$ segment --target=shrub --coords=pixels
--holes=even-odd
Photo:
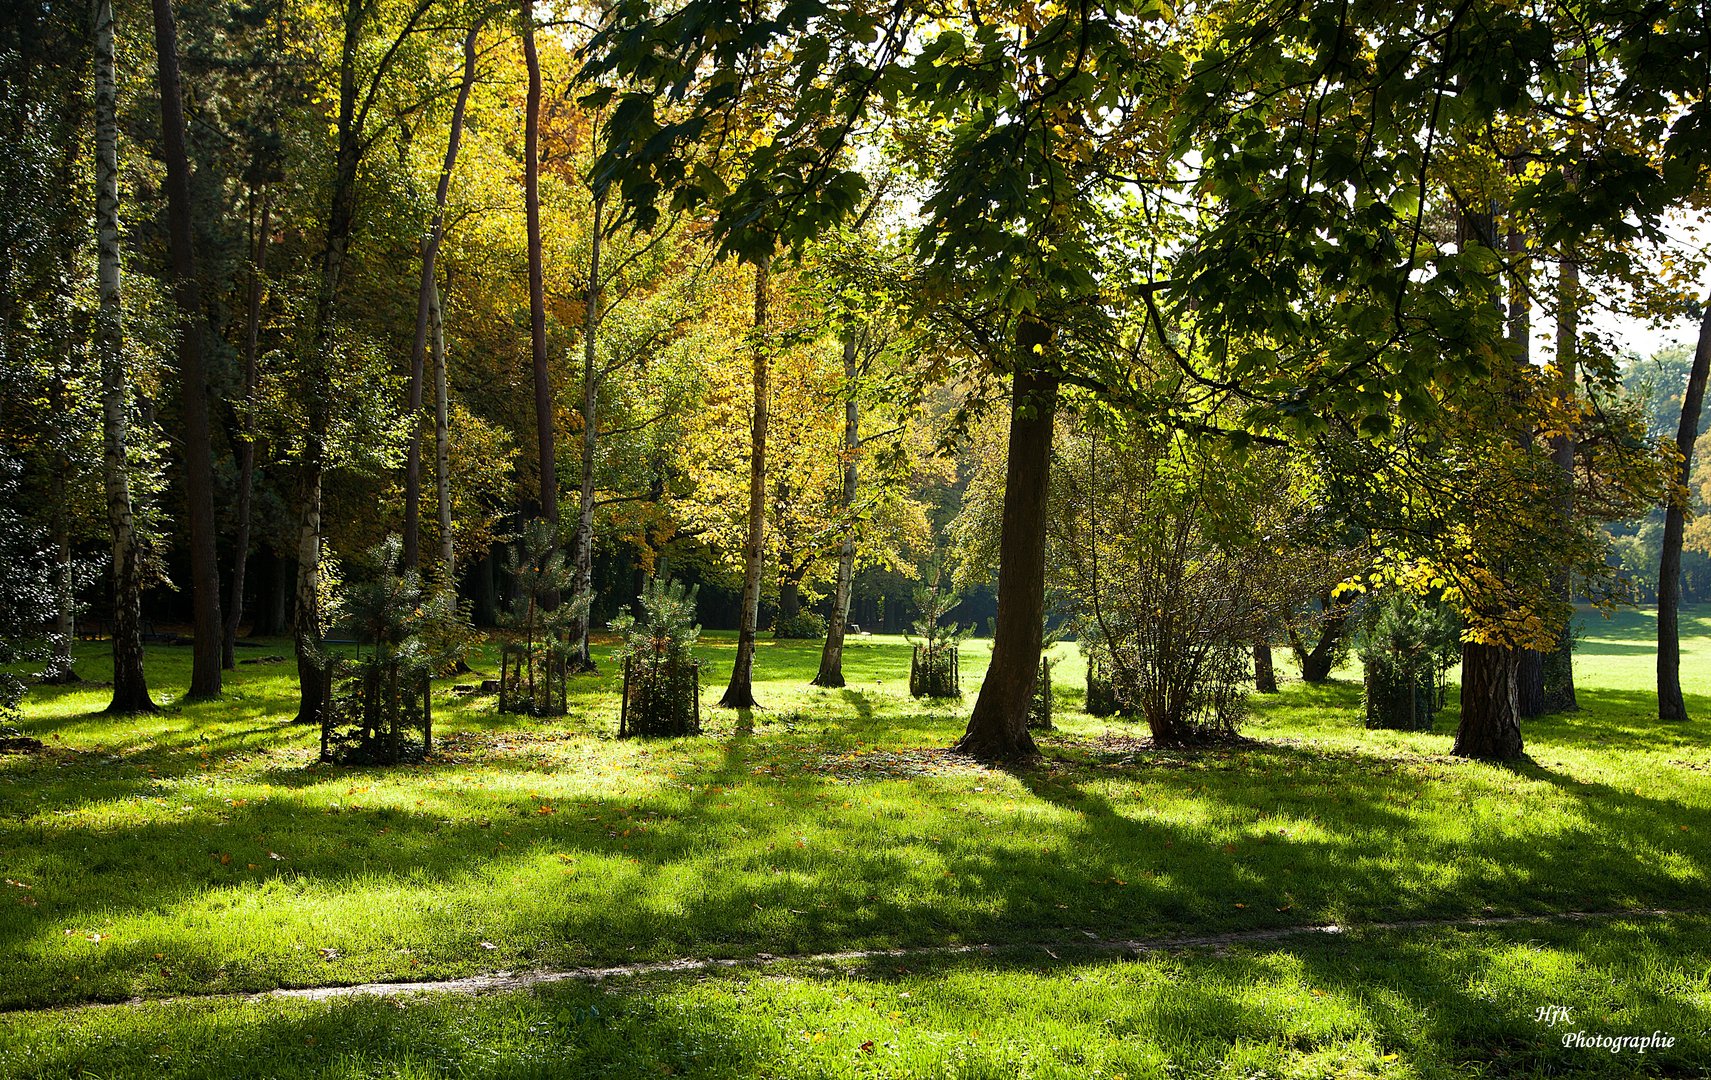
[[[516,548],[507,554],[507,566],[517,585],[516,597],[501,621],[514,635],[503,647],[498,711],[536,715],[562,715],[567,710],[566,683],[570,662],[581,644],[568,636],[591,605],[591,594],[572,595],[574,578],[549,522],[538,519],[527,524]]]
[[[341,606],[347,622],[359,641],[354,657],[339,657],[324,653],[319,657],[329,703],[322,714],[321,759],[325,760],[383,765],[423,756],[432,750],[431,678],[434,672],[456,664],[469,638],[463,613],[449,589],[426,591],[415,569],[400,570],[400,541],[394,535],[369,550],[355,573],[348,573]]]
[[[944,582],[942,572],[936,567],[930,583],[914,590],[914,598],[919,614],[905,635],[913,646],[909,684],[911,695],[916,698],[960,698],[959,644],[970,632],[954,623],[945,624],[942,620],[960,602],[960,598]]]
[[[624,613],[612,621],[612,628],[621,634],[621,643],[615,654],[623,664],[623,687],[620,710],[619,737],[696,735],[700,732],[699,699],[699,665],[692,653],[701,629],[694,621],[698,588],[685,589],[681,583],[652,578],[640,598],[643,611],[642,621]]]
[[[1051,580],[1073,605],[1076,629],[1093,661],[1089,708],[1144,718],[1156,743],[1182,745],[1232,740],[1245,713],[1251,642],[1259,638],[1274,617],[1275,551],[1253,535],[1252,493],[1232,491],[1212,451],[1192,443],[1130,434],[1116,453],[1096,429],[1067,430],[1060,440],[1060,464],[1053,469]]]
[[[1430,731],[1441,700],[1442,678],[1459,650],[1459,622],[1451,610],[1440,604],[1422,602],[1404,594],[1393,594],[1369,605],[1358,632],[1357,648],[1365,669],[1366,727]]]
[[[825,636],[827,628],[826,618],[814,612],[804,610],[789,618],[781,617],[775,619],[773,631],[774,639],[819,639]]]
[[[35,638],[52,613],[53,593],[48,569],[51,565],[46,535],[26,520],[16,509],[24,505],[20,483],[21,465],[8,457],[0,457],[0,561],[7,569],[0,577],[0,725],[15,719],[27,685],[14,665],[43,659],[47,652]]]

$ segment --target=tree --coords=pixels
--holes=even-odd
[[[259,352],[266,265],[271,225],[270,185],[265,181],[251,187],[249,249],[251,253],[243,346],[244,367],[240,416],[241,436],[235,538],[232,547],[233,562],[224,633],[222,664],[228,670],[235,667],[236,637],[244,615],[247,571],[252,535],[257,457],[257,391],[260,380]]]
[[[310,324],[299,359],[294,389],[303,409],[297,465],[296,519],[296,584],[292,614],[292,628],[299,678],[298,722],[320,724],[327,701],[326,679],[321,660],[321,572],[323,486],[328,465],[334,405],[332,398],[333,355],[338,348],[341,289],[357,212],[359,169],[374,137],[368,125],[381,85],[398,59],[399,51],[432,6],[432,0],[413,0],[397,31],[373,65],[366,69],[366,82],[360,78],[375,8],[364,0],[346,0],[339,10],[341,34],[336,68],[337,98],[334,153],[321,224],[316,285]]]
[[[975,757],[1002,759],[1038,753],[1027,725],[1042,647],[1045,608],[1045,551],[1052,437],[1059,383],[1044,354],[1051,340],[1047,326],[1025,320],[1017,333],[1018,366],[1012,375],[1010,421],[998,573],[998,608],[991,662],[965,731],[954,748]]]
[[[1033,754],[1025,723],[1039,664],[1043,597],[1024,594],[1044,586],[1042,507],[1059,366],[1077,353],[1053,347],[1052,323],[1071,309],[1096,322],[1092,224],[1104,217],[1100,194],[1118,181],[1095,163],[1116,160],[1143,141],[1140,102],[1161,72],[1181,63],[1145,31],[1157,10],[1127,3],[1037,16],[1018,10],[971,11],[967,21],[947,21],[917,5],[786,9],[775,17],[699,1],[659,15],[639,5],[620,7],[591,44],[588,74],[635,79],[622,94],[604,88],[589,97],[600,104],[619,99],[604,127],[606,146],[597,182],[615,187],[643,221],[665,191],[677,208],[711,207],[714,235],[724,251],[749,258],[771,257],[777,244],[792,250],[856,214],[870,187],[847,153],[880,115],[936,117],[916,159],[928,187],[915,249],[932,293],[976,313],[984,355],[997,371],[1013,377],[1014,507],[1004,515],[998,639],[962,748],[995,758]],[[744,110],[759,106],[781,122],[735,169],[701,151]],[[662,119],[657,103],[666,92],[683,106]]]
[[[130,481],[128,428],[130,404],[124,354],[121,294],[121,253],[119,231],[117,91],[114,69],[114,15],[111,0],[97,0],[94,6],[96,161],[96,205],[100,306],[93,334],[102,382],[103,466],[108,520],[112,539],[113,615],[111,635],[114,670],[110,712],[122,714],[156,711],[146,680],[141,632],[141,554],[134,524]]]
[[[179,319],[179,373],[184,429],[182,435],[191,555],[191,592],[194,616],[193,666],[188,697],[192,699],[217,698],[221,690],[224,627],[221,619],[213,498],[212,450],[204,356],[204,319],[192,245],[190,181],[178,63],[177,33],[171,0],[152,0],[161,108],[162,144],[166,167],[170,246]]]
[[[729,684],[718,704],[728,708],[752,708],[755,704],[752,688],[752,673],[761,586],[766,520],[766,460],[769,395],[768,293],[769,261],[765,257],[755,263],[754,286],[754,315],[750,349],[753,395],[750,448],[747,528],[743,557],[744,570],[737,654]]]
[[[408,414],[412,419],[408,439],[405,479],[404,527],[402,537],[402,561],[406,569],[415,569],[419,562],[421,424],[424,372],[424,352],[429,344],[430,319],[437,302],[435,267],[444,232],[446,203],[462,136],[464,119],[476,73],[476,47],[481,21],[473,20],[463,39],[461,79],[450,121],[450,132],[436,190],[434,208],[428,230],[421,243],[421,272],[414,336],[410,354]],[[439,393],[444,387],[439,368],[443,365],[443,350],[436,346],[436,433],[443,410],[439,405]],[[532,235],[532,269],[538,260],[538,225]],[[448,565],[447,582],[451,580]]]
[[[1681,583],[1681,557],[1689,486],[1698,427],[1711,365],[1711,298],[1707,298],[1692,367],[1688,380],[1674,447],[1680,459],[1679,470],[1668,495],[1662,553],[1657,589],[1659,642],[1657,664],[1659,719],[1684,722],[1688,717],[1680,683],[1680,666],[1678,608]]]
[[[841,665],[852,591],[855,559],[855,530],[853,521],[845,524],[839,547],[839,556],[830,616],[818,670],[811,684],[828,688],[841,688],[846,684]],[[841,352],[846,389],[844,437],[844,463],[841,496],[845,514],[853,511],[859,483],[860,416],[856,393],[857,365],[857,336],[853,328],[845,328]]]
[[[542,86],[539,60],[535,42],[535,21],[532,0],[523,0],[522,15],[523,48],[528,75],[528,90],[525,119],[524,177],[530,298],[530,329],[539,471],[539,514],[556,529],[558,522],[556,463],[554,451],[554,405],[547,351],[539,186],[539,139]]]

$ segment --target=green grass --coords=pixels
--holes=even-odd
[[[1190,756],[1137,748],[1132,726],[1079,713],[1081,669],[1067,646],[1057,672],[1060,724],[1039,767],[991,772],[937,753],[959,733],[967,706],[922,706],[906,697],[907,644],[889,637],[851,643],[846,691],[810,689],[817,648],[762,642],[754,713],[713,710],[734,650],[727,637],[704,642],[704,739],[617,742],[614,674],[575,681],[571,718],[545,722],[495,715],[491,698],[438,697],[440,752],[428,764],[389,770],[315,766],[315,733],[292,724],[293,666],[241,665],[224,700],[128,721],[101,716],[101,688],[38,689],[24,726],[52,749],[0,763],[0,1008],[460,975],[493,970],[965,942],[1015,943],[1003,956],[783,971],[392,1003],[205,1002],[0,1018],[0,1075],[589,1075],[1094,1075],[1420,1075],[1579,1073],[1693,1075],[1711,1059],[1710,926],[1703,918],[1372,934],[1120,962],[1059,948],[1079,941],[1317,924],[1643,907],[1704,909],[1711,872],[1711,610],[1685,618],[1683,672],[1694,722],[1664,726],[1653,720],[1648,614],[1590,620],[1578,665],[1584,711],[1526,724],[1530,764],[1507,770],[1448,758],[1454,704],[1434,735],[1364,731],[1352,680],[1255,700],[1248,748]],[[1568,1003],[1590,1032],[1672,1031],[1681,1042],[1643,1056],[1554,1047],[1531,1009]],[[188,679],[187,649],[150,652],[157,696],[176,699]],[[986,662],[984,642],[969,642],[962,667],[971,693]],[[103,678],[101,649],[83,649],[84,677]],[[894,1022],[867,1006],[907,999]]]

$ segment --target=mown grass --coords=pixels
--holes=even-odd
[[[0,1021],[0,1075],[179,1070],[177,1075],[502,1075],[675,1072],[796,1075],[1154,1075],[1167,1063],[1207,1075],[1449,1075],[1491,1039],[1509,1048],[1493,1076],[1592,1068],[1595,1052],[1554,1050],[1529,1019],[1537,1004],[1580,1002],[1627,1034],[1668,1021],[1692,1053],[1605,1056],[1632,1070],[1706,1062],[1708,926],[1697,918],[1605,926],[1406,933],[1124,964],[1075,958],[1052,943],[1319,923],[1641,907],[1703,908],[1711,865],[1711,724],[1659,725],[1653,718],[1645,614],[1589,625],[1579,667],[1584,711],[1528,724],[1529,765],[1507,770],[1447,758],[1454,706],[1435,734],[1370,733],[1360,726],[1358,685],[1294,686],[1255,705],[1247,748],[1199,755],[1160,754],[1134,744],[1132,727],[1079,714],[1079,663],[1061,646],[1059,731],[1044,740],[1048,761],[1020,771],[989,771],[938,753],[961,730],[963,705],[923,706],[906,698],[907,644],[864,638],[846,656],[847,690],[813,690],[814,646],[766,642],[757,661],[759,710],[737,714],[711,708],[729,670],[732,642],[716,635],[704,647],[706,738],[645,743],[615,741],[615,673],[576,681],[571,718],[539,722],[494,714],[490,698],[439,697],[440,754],[424,765],[388,770],[315,766],[315,734],[292,724],[292,665],[241,665],[224,700],[128,721],[101,716],[101,689],[39,690],[28,705],[28,732],[50,742],[47,755],[0,758],[0,1008],[695,956],[742,956],[965,941],[1051,945],[1065,961],[936,961],[910,973],[869,970],[658,981],[624,989],[562,988],[472,1002],[187,1004]],[[854,1054],[828,1033],[860,1030],[861,1011],[836,999],[904,993],[938,1002]],[[1682,670],[1695,716],[1711,715],[1711,611],[1689,612]],[[153,682],[173,699],[188,680],[185,649],[150,653]],[[985,662],[984,643],[971,641],[962,666],[971,693]],[[103,677],[99,648],[79,656],[85,678]]]

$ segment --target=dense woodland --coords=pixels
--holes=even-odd
[[[842,686],[842,643],[856,628],[914,634],[924,679],[970,627],[995,639],[960,748],[984,759],[1027,756],[1044,641],[1068,635],[1084,650],[1109,706],[1175,746],[1233,737],[1245,693],[1271,691],[1283,667],[1322,682],[1358,645],[1375,698],[1389,663],[1404,697],[1461,663],[1460,755],[1501,760],[1522,754],[1521,718],[1574,707],[1572,605],[1659,605],[1658,715],[1684,719],[1674,614],[1683,594],[1711,597],[1710,454],[1694,455],[1711,352],[1705,257],[1691,228],[1711,200],[1711,16],[1680,0],[1373,4],[1325,0],[1063,3],[488,3],[483,0],[29,0],[0,15],[0,657],[69,681],[77,636],[111,639],[115,713],[156,709],[144,643],[184,638],[195,651],[190,697],[212,699],[252,638],[291,637],[305,723],[450,668],[477,634],[506,642],[524,712],[552,713],[553,684],[590,668],[589,634],[623,634],[642,707],[672,700],[695,623],[738,630],[738,657],[722,705],[752,707],[756,635],[824,639],[819,685]],[[1698,330],[1697,348],[1640,359],[1608,330],[1615,316]]]

